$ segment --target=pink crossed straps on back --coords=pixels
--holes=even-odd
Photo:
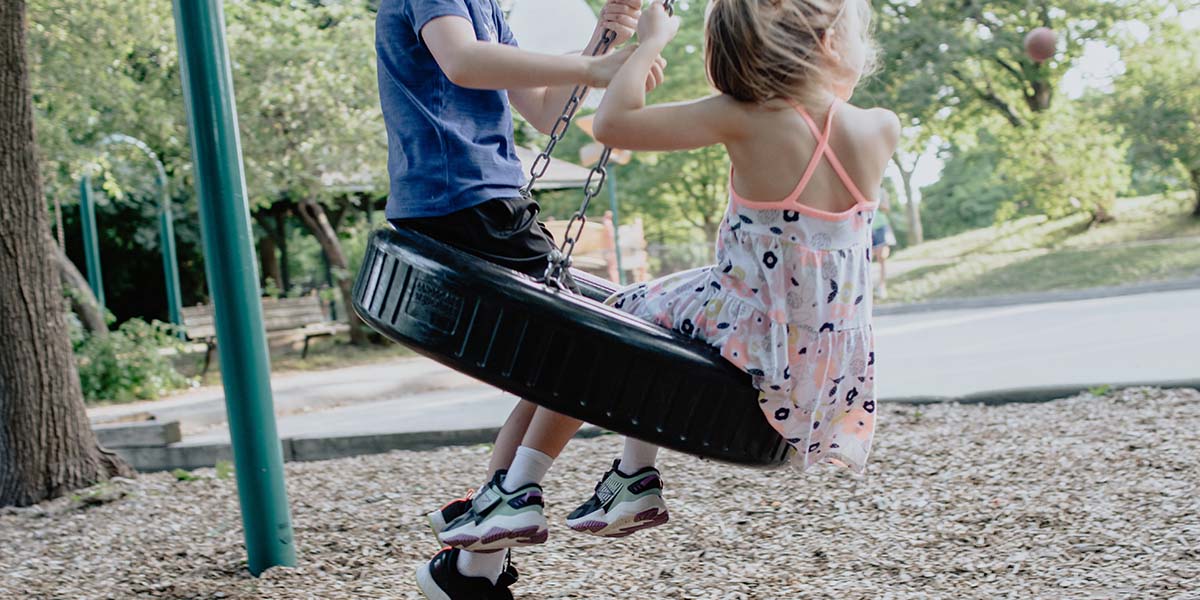
[[[830,105],[823,129],[819,128],[808,112],[802,106],[793,102],[793,106],[808,125],[817,141],[813,154],[801,178],[791,193],[783,201],[769,202],[750,201],[740,197],[732,188],[732,166],[731,169],[730,190],[734,200],[751,208],[760,209],[778,208],[780,204],[791,204],[802,212],[825,218],[848,216],[864,207],[873,207],[874,203],[866,198],[849,175],[829,144],[832,121],[840,102],[836,100]],[[829,164],[856,202],[856,206],[845,212],[837,213],[815,209],[796,202],[811,180],[822,158],[828,159]]]

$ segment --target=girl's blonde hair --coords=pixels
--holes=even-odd
[[[871,8],[868,0],[711,0],[705,30],[706,66],[708,77],[716,89],[741,101],[762,102],[775,98],[789,99],[805,103],[840,83],[852,86],[858,78],[871,72],[875,65],[876,49],[871,37]]]

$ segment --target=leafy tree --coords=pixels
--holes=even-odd
[[[1154,12],[1158,7],[1106,0],[1041,0],[1031,3],[1024,0],[929,0],[910,2],[899,0],[876,0],[885,55],[895,56],[883,76],[908,78],[917,73],[934,77],[933,88],[926,86],[918,100],[936,97],[938,105],[967,116],[984,113],[998,114],[1013,126],[1023,126],[1031,115],[1049,110],[1059,81],[1081,55],[1085,42],[1113,40],[1113,24]],[[1044,63],[1036,63],[1023,52],[1023,37],[1039,25],[1053,29],[1058,37],[1058,54]]]
[[[1111,125],[1071,104],[1062,104],[1030,122],[1028,127],[1001,131],[1000,140],[1004,149],[997,164],[997,174],[1011,191],[1009,198],[998,208],[997,217],[1001,220],[1032,212],[1058,218],[1077,212],[1091,212],[1094,223],[1111,220],[1110,211],[1117,194],[1127,189],[1130,179],[1130,170],[1125,160],[1128,144]]]
[[[351,205],[346,189],[382,190],[386,185],[386,138],[379,109],[373,47],[374,16],[361,5],[244,1],[226,3],[231,44],[249,191],[255,207],[264,208],[283,201],[321,244],[345,306],[350,306],[354,274],[338,235],[339,218]],[[362,344],[368,341],[368,329],[353,313],[349,314],[352,343]]]
[[[118,456],[100,447],[89,425],[68,336],[61,285],[55,269],[34,136],[34,113],[26,54],[25,1],[13,0],[0,4],[0,198],[0,276],[5,284],[0,286],[0,506],[29,505],[116,476],[134,476],[131,468]]]
[[[952,145],[941,153],[944,163],[940,179],[922,189],[922,207],[925,219],[925,231],[929,238],[935,239],[950,236],[967,230],[984,227],[995,224],[998,207],[1012,195],[1012,189],[996,176],[996,169],[1003,150],[994,136],[986,132],[981,132],[981,142],[967,147]]]
[[[1195,216],[1200,217],[1200,43],[1193,32],[1184,31],[1175,22],[1161,22],[1153,36],[1159,43],[1133,45],[1121,54],[1127,70],[1116,82],[1113,106],[1114,118],[1125,123],[1133,141],[1133,157],[1141,164],[1168,165],[1185,174],[1196,197]]]
[[[378,194],[385,188],[385,135],[378,109],[373,50],[373,15],[364,4],[235,0],[227,3],[227,20],[251,208],[286,259],[287,224],[292,217],[307,225],[330,257],[337,287],[348,290],[351,273],[336,230],[349,198],[348,191]],[[165,163],[176,204],[177,232],[185,296],[204,297],[196,206],[192,197],[191,165],[170,3],[133,3],[116,1],[36,0],[31,7],[30,39],[37,117],[44,144],[42,167],[50,197],[74,203],[80,173],[96,158],[96,143],[107,134],[121,132],[143,138]],[[156,194],[143,163],[112,153],[96,181],[114,200],[101,208],[103,254],[145,257],[134,264],[155,264],[158,249],[153,207],[138,201]],[[109,269],[106,279],[112,294],[131,306],[126,317],[153,311],[120,291],[154,285],[154,272],[128,274]],[[365,329],[354,322],[354,339],[364,339]],[[70,210],[65,215],[70,231],[78,230]]]

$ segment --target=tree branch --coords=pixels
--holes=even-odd
[[[1015,127],[1021,127],[1025,124],[1008,103],[1001,98],[991,89],[982,90],[970,83],[964,75],[956,69],[951,68],[948,72],[957,80],[978,96],[983,101],[1000,111],[1007,120]]]

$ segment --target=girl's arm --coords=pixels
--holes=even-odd
[[[678,28],[678,19],[667,16],[661,2],[655,0],[646,9],[639,24],[639,47],[625,63],[611,82],[595,117],[593,133],[598,141],[612,147],[633,150],[652,150],[663,151],[693,149],[731,141],[739,137],[744,128],[741,120],[742,110],[736,101],[720,94],[687,102],[645,106],[645,88],[643,84],[657,57]]]

